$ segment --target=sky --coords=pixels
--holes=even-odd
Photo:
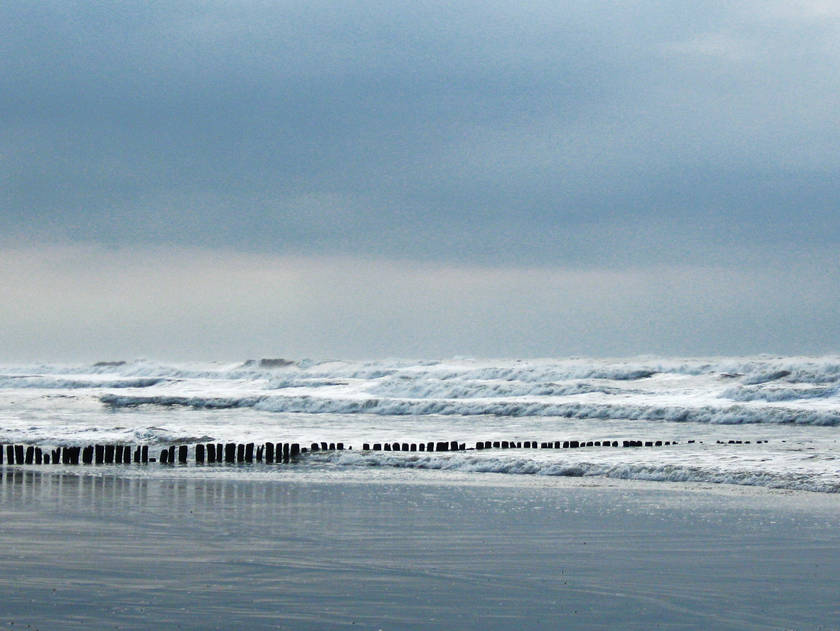
[[[351,1],[4,1],[0,6],[0,361],[155,357],[165,359],[235,359],[249,357],[488,357],[668,355],[817,354],[840,352],[840,5],[830,1],[506,2]]]

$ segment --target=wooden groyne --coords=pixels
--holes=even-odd
[[[342,442],[323,442],[309,442],[309,444],[278,442],[252,443],[207,443],[170,445],[162,447],[157,457],[150,456],[150,445],[111,444],[47,447],[35,445],[15,444],[0,445],[0,464],[19,465],[117,465],[157,463],[170,465],[187,464],[192,460],[196,465],[213,464],[248,464],[252,463],[287,464],[296,461],[302,454],[351,450],[354,448]],[[415,443],[401,442],[364,442],[361,449],[366,452],[447,452],[528,449],[646,448],[653,448],[679,445],[678,441],[648,440],[583,440],[527,441],[496,440],[478,441],[471,446],[464,442],[452,440]],[[717,440],[716,445],[729,444],[742,445],[767,443],[767,440]],[[689,440],[684,444],[695,444],[695,440]]]

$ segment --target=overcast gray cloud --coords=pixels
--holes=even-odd
[[[127,358],[143,357],[234,360],[273,354],[295,357],[363,357],[537,356],[657,354],[746,354],[769,350],[782,353],[818,353],[840,336],[840,322],[836,317],[840,276],[808,261],[794,261],[783,269],[734,270],[712,266],[651,266],[644,269],[565,269],[554,267],[502,268],[335,257],[280,257],[213,250],[155,249],[47,248],[7,249],[0,254],[0,274],[4,279],[0,339],[6,357],[30,360]]]
[[[503,2],[114,2],[9,0],[0,5],[0,233],[3,243],[139,249],[162,247],[310,261],[337,257],[472,269],[616,272],[628,269],[719,269],[746,282],[755,275],[805,264],[814,283],[837,276],[836,248],[840,242],[840,74],[840,11],[830,2]],[[837,349],[836,335],[817,336],[819,317],[799,314],[814,329],[802,349]],[[759,318],[765,305],[744,288],[731,299]],[[731,329],[726,339],[733,350],[767,350],[759,340],[739,346]],[[821,309],[840,307],[837,290],[822,290]],[[643,335],[637,351],[683,349],[676,341],[659,350]],[[654,296],[655,288],[641,283],[638,296]],[[536,352],[523,342],[508,351]],[[630,331],[614,323],[616,340]],[[590,352],[610,351],[592,341]]]

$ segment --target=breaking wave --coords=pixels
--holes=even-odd
[[[72,379],[44,376],[28,376],[0,375],[0,388],[6,389],[15,388],[56,389],[81,389],[104,388],[111,389],[134,388],[148,388],[169,381],[167,378],[158,377],[125,378],[119,379]]]
[[[723,392],[721,396],[738,402],[757,401],[776,402],[812,399],[821,399],[838,396],[838,387],[810,387],[806,388],[788,387],[752,387],[748,386],[728,389]]]
[[[163,364],[147,360],[98,362],[94,364],[26,366],[19,368],[29,375],[101,375],[109,378],[150,377],[154,378],[274,381],[278,387],[300,380],[332,382],[352,380],[381,381],[383,388],[396,386],[388,381],[409,383],[421,388],[424,382],[478,383],[482,382],[535,384],[539,387],[566,387],[562,382],[579,381],[612,382],[615,386],[626,387],[626,383],[644,383],[663,376],[709,376],[719,381],[751,386],[766,384],[840,384],[840,357],[832,356],[817,358],[759,356],[761,357],[700,359],[664,358],[613,360],[597,360],[585,358],[530,360],[440,360],[420,361],[390,360],[359,362],[331,360],[327,361],[276,359],[250,360],[232,363]]]
[[[616,388],[579,381],[564,384],[550,383],[507,381],[496,382],[472,381],[453,382],[442,380],[426,380],[407,383],[406,379],[387,379],[379,382],[367,391],[372,394],[421,399],[433,399],[503,398],[530,396],[570,396],[593,393],[612,394],[622,391]]]
[[[596,477],[616,479],[667,482],[687,482],[757,486],[770,488],[835,493],[840,492],[840,479],[815,472],[802,473],[792,472],[764,471],[747,468],[727,470],[693,465],[669,463],[664,464],[644,463],[602,463],[582,461],[539,461],[527,458],[509,457],[489,457],[459,454],[447,455],[439,454],[431,455],[397,452],[333,452],[325,457],[318,456],[340,466],[365,467],[383,467],[455,471],[470,473],[488,473],[574,477]]]
[[[458,416],[551,417],[582,419],[611,419],[722,424],[754,424],[759,423],[840,426],[840,410],[822,410],[781,407],[757,407],[733,405],[717,407],[711,406],[689,407],[633,404],[585,403],[549,403],[537,401],[410,400],[370,398],[340,399],[304,396],[198,397],[172,396],[128,396],[107,394],[100,397],[101,402],[113,408],[130,408],[148,405],[202,409],[255,408],[262,411],[282,413],[335,414],[367,414],[393,416],[426,416],[431,415]]]

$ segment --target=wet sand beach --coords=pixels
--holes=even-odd
[[[48,629],[144,629],[156,626],[187,629],[610,629],[836,629],[840,623],[840,538],[838,500],[833,495],[712,487],[545,479],[510,482],[490,473],[471,483],[430,472],[407,481],[396,479],[366,483],[325,479],[251,480],[240,478],[132,477],[113,472],[55,473],[8,466],[0,469],[0,626]]]

